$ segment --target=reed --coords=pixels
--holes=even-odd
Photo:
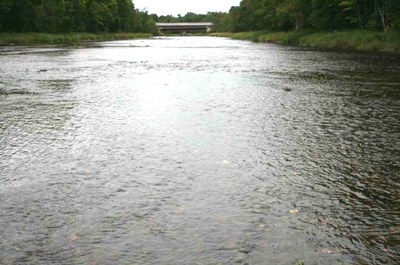
[[[153,35],[146,33],[103,33],[99,34],[87,33],[79,33],[57,34],[35,33],[0,33],[0,45],[25,45],[46,44],[44,45],[53,44],[73,44],[85,41],[96,41],[119,40],[130,39],[151,38]]]
[[[400,53],[400,34],[396,32],[382,32],[360,31],[343,31],[341,32],[275,32],[251,32],[229,33],[214,33],[210,36],[224,37],[228,37],[233,39],[246,40],[257,42],[282,44],[321,49],[348,50],[357,51],[383,52]]]

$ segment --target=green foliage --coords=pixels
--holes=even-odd
[[[9,19],[11,9],[13,6],[13,1],[11,0],[1,0],[0,3],[0,29],[5,27],[7,24]]]
[[[354,29],[387,31],[391,29],[400,31],[400,0],[301,0],[242,0],[239,7],[232,7],[228,15],[231,22],[231,29],[236,32],[245,31],[286,31],[293,30],[297,31],[306,30],[320,30],[329,31]]]
[[[400,52],[400,37],[398,33],[394,32],[376,32],[362,31],[348,31],[329,33],[317,33],[309,34],[299,39],[299,45],[307,47],[318,48],[339,49],[363,51],[396,52]]]
[[[147,13],[141,12],[135,9],[131,0],[0,0],[0,32],[32,32],[55,33],[80,32],[93,32],[97,33],[112,32],[157,32],[155,22]]]
[[[292,45],[322,49],[366,51],[387,52],[393,52],[400,53],[400,34],[397,32],[374,32],[357,30],[359,31],[349,31],[333,32],[317,33],[295,32],[251,32],[229,33],[213,33],[212,36],[223,37],[227,37],[240,40],[249,40],[257,42],[267,42]]]
[[[0,45],[8,45],[12,44],[17,45],[45,44],[74,44],[78,43],[82,41],[100,41],[111,40],[130,39],[149,38],[153,35],[146,33],[101,33],[97,34],[91,33],[77,33],[57,34],[35,33],[0,33]]]
[[[213,27],[213,32],[224,32],[233,31],[232,24],[231,16],[227,13],[221,12],[209,12],[206,14],[197,14],[189,12],[183,16],[179,15],[175,17],[171,15],[162,16],[158,16],[154,14],[150,15],[156,22],[164,23],[168,23],[201,22],[212,22],[214,26]]]

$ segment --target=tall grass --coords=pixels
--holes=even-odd
[[[249,40],[255,42],[268,42],[284,44],[294,44],[298,41],[298,37],[302,35],[301,33],[289,32],[273,32],[269,33],[265,32],[257,31],[256,32],[252,32],[226,33],[214,33],[210,34],[211,36],[222,37],[226,37],[238,40]]]
[[[246,40],[250,40],[256,42],[268,42],[282,44],[292,45],[322,49],[350,50],[361,51],[391,52],[396,53],[400,53],[400,34],[396,32],[380,32],[358,31],[345,31],[341,32],[333,32],[329,33],[325,32],[319,33],[297,32],[252,32],[230,33],[214,33],[210,36],[228,37],[233,39]]]
[[[45,44],[71,44],[78,43],[84,41],[96,41],[117,40],[128,39],[149,38],[153,35],[146,33],[103,33],[99,34],[85,33],[79,33],[57,34],[33,33],[0,33],[0,45],[22,45]]]
[[[395,32],[379,32],[357,31],[346,31],[344,32],[322,33],[315,33],[307,35],[299,39],[299,44],[300,46],[316,48],[341,49],[350,50],[365,51],[388,52],[400,52],[400,34]]]

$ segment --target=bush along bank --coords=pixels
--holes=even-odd
[[[375,52],[381,52],[400,53],[400,34],[397,32],[381,32],[359,31],[324,32],[319,33],[297,32],[261,32],[258,31],[254,32],[224,33],[212,33],[211,36],[222,37],[227,37],[239,40],[249,40],[254,42],[273,43],[321,49],[344,50],[352,51]]]
[[[102,41],[121,40],[134,39],[151,38],[153,34],[145,33],[81,33],[54,34],[40,33],[0,33],[0,45],[34,45],[39,44],[43,45],[64,44],[76,44],[80,42],[91,41]]]

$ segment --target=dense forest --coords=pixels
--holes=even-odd
[[[156,14],[152,14],[151,16],[155,21],[165,23],[171,23],[194,22],[212,22],[214,25],[213,30],[219,32],[226,32],[231,31],[232,28],[231,24],[230,14],[223,12],[209,12],[206,14],[197,14],[192,12],[188,12],[188,13],[184,15],[180,15],[176,16],[168,15],[157,16]]]
[[[285,30],[294,30],[298,31],[302,30],[327,31],[354,29],[381,31],[387,31],[391,29],[400,30],[400,0],[243,0],[238,7],[234,7],[230,10],[229,15],[231,31],[266,30],[276,31]]]
[[[56,33],[79,32],[146,32],[153,33],[158,31],[154,21],[151,16],[146,13],[136,10],[131,0],[0,0],[0,32],[37,32]]]
[[[183,16],[159,16],[136,10],[131,0],[0,0],[0,32],[37,32],[56,33],[79,32],[142,32],[155,33],[159,32],[154,22],[214,22],[214,31],[221,32],[260,31],[336,31],[354,29],[377,31],[400,31],[400,0],[242,0],[239,6],[232,7],[228,13],[214,12],[203,14],[188,13]]]
[[[400,30],[400,0],[242,0],[239,6],[230,9],[229,13],[209,13],[206,15],[200,15],[189,13],[184,16],[173,17],[167,16],[154,17],[155,20],[162,22],[198,22],[202,21],[213,22],[215,31],[224,32],[259,31],[289,31],[293,30],[298,31],[304,30],[319,31],[331,31],[355,29],[377,31]]]

